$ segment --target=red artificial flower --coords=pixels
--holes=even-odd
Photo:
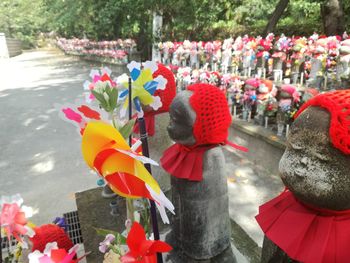
[[[172,247],[166,243],[162,241],[157,240],[155,241],[146,239],[145,231],[139,223],[134,222],[130,231],[127,238],[126,242],[129,248],[129,252],[123,256],[121,258],[122,263],[131,263],[135,262],[142,263],[157,263],[157,253],[167,252],[173,249]]]

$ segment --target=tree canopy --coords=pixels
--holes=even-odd
[[[64,37],[85,37],[97,40],[108,40],[118,38],[135,38],[140,43],[149,43],[151,39],[152,15],[154,11],[163,14],[163,23],[162,40],[181,40],[185,39],[198,40],[207,40],[220,39],[245,34],[256,35],[263,34],[275,8],[282,0],[168,0],[32,0],[1,0],[0,5],[0,30],[11,36],[30,42],[39,32],[53,31]],[[350,13],[350,1],[338,0],[297,0],[291,1],[287,0],[288,4],[278,19],[274,32],[276,34],[285,33],[289,35],[310,35],[315,31],[319,33],[324,33],[324,22],[326,14],[321,9],[330,2],[340,3],[345,14]],[[348,16],[343,19],[344,28],[350,30],[350,17]]]

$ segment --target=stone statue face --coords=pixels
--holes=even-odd
[[[344,154],[340,151],[332,146],[329,135],[330,115],[328,111],[319,107],[308,107],[296,120],[291,127],[287,142],[287,146],[285,152],[280,161],[279,168],[281,177],[284,183],[295,196],[304,202],[318,207],[336,210],[350,209],[350,156]]]
[[[193,92],[185,90],[179,93],[174,99],[171,105],[169,110],[170,116],[170,122],[167,128],[170,138],[176,142],[185,145],[192,145],[196,143],[195,139],[193,135],[193,125],[196,118],[196,114],[190,105],[189,100]]]

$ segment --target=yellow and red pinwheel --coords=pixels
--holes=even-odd
[[[124,197],[133,198],[137,198],[144,197],[155,201],[162,217],[164,222],[169,223],[164,207],[167,207],[172,213],[174,208],[171,202],[164,195],[155,179],[151,175],[144,166],[143,163],[149,163],[154,164],[154,161],[135,152],[131,149],[117,129],[107,123],[91,121],[87,124],[84,131],[82,139],[82,153],[85,161],[89,167],[96,170],[107,182],[113,191]]]

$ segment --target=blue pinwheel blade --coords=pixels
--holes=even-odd
[[[140,101],[137,97],[135,98],[134,99],[134,104],[137,111],[140,112],[141,110],[141,105]]]
[[[126,90],[124,90],[119,94],[119,98],[122,99],[126,96],[128,95],[129,91],[127,88]]]
[[[141,71],[138,69],[134,68],[130,73],[131,77],[133,81],[137,81],[136,80],[140,75]]]
[[[152,81],[147,82],[144,86],[145,89],[152,95],[154,94],[157,88],[158,84],[158,82],[152,80]]]

